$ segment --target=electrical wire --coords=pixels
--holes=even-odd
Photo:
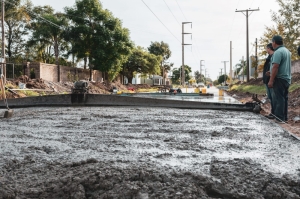
[[[53,26],[57,27],[58,28],[62,29],[64,28],[60,26],[42,17],[38,15],[30,10],[26,8],[25,9],[28,13],[33,15],[34,16],[39,18]],[[18,6],[16,4],[9,2],[5,0],[1,0],[1,2],[4,2],[10,4],[14,6]]]
[[[145,0],[141,0],[152,13],[161,23],[170,33],[171,34],[172,34],[175,39],[180,43],[181,43],[179,39],[170,31],[167,27],[159,18],[151,9],[144,1]]]
[[[165,0],[163,0],[166,5],[171,13],[172,13],[173,16],[179,25],[181,24],[179,22],[173,13],[168,5]]]
[[[177,0],[175,0],[180,10],[186,21],[187,21],[187,20],[179,4]]]
[[[187,20],[178,2],[177,1],[177,0],[176,1],[176,2],[180,10],[186,21],[187,21]],[[172,13],[175,19],[178,23],[180,26],[180,24],[177,19],[174,15],[173,13],[167,4],[166,4],[171,13]],[[195,63],[197,64],[196,58],[193,52],[193,51],[192,49],[192,53]],[[198,53],[200,55],[197,45],[194,45],[196,49],[196,50]],[[165,0],[163,1],[166,3]]]

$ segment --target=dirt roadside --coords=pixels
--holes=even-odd
[[[7,94],[7,98],[17,98],[24,97],[28,96],[26,88],[31,90],[28,91],[33,91],[41,95],[47,95],[64,94],[71,93],[74,82],[56,82],[48,81],[41,79],[31,79],[26,76],[22,76],[17,79],[13,80],[8,80],[6,84],[6,88],[12,89],[12,91],[8,90]],[[114,88],[121,91],[127,92],[132,91],[136,91],[139,89],[150,89],[151,87],[150,85],[144,84],[135,85],[131,84],[124,85],[119,82],[89,82],[89,93],[94,94],[111,94]],[[20,85],[25,85],[26,89],[22,90],[14,90],[15,89],[19,89]],[[2,99],[2,96],[0,96],[0,99]]]
[[[300,140],[300,88],[299,88],[289,93],[288,112],[289,121],[285,124],[280,124],[280,126],[297,136]],[[245,93],[236,91],[227,91],[227,94],[238,100],[243,103],[249,102],[253,102],[254,101],[252,98],[253,94],[249,93]],[[271,107],[270,103],[268,103],[261,106],[262,110],[261,110],[260,114],[264,115],[268,115],[271,111]],[[257,80],[253,79],[248,82],[249,83],[244,83],[242,84],[249,85],[263,85],[262,78],[258,78]],[[292,75],[292,81],[296,83],[300,82],[300,73],[297,73]],[[257,98],[261,100],[265,98],[267,96],[265,95],[258,95]],[[275,124],[275,120],[270,120],[274,121]]]

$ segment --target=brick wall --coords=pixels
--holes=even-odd
[[[83,80],[88,80],[90,77],[90,70],[88,69],[77,68],[65,66],[58,66],[54,64],[49,64],[36,62],[32,62],[30,63],[28,62],[24,64],[24,74],[30,77],[30,71],[34,71],[35,77],[36,78],[41,78],[48,81],[57,82],[60,80],[62,82],[70,81]],[[92,77],[93,81],[102,81],[102,72],[101,72],[97,70],[93,70],[92,73]]]

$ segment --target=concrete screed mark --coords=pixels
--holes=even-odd
[[[89,108],[79,107],[75,108],[36,108],[15,110],[15,117],[9,120],[5,119],[0,120],[0,126],[4,130],[0,132],[1,140],[0,185],[0,198],[184,198],[300,198],[299,159],[299,143],[288,136],[281,128],[254,114],[239,112],[177,109],[113,107]]]

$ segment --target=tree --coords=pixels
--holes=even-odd
[[[220,84],[224,82],[226,84],[228,83],[226,83],[229,78],[228,76],[223,74],[224,75],[219,76],[218,81],[219,85]]]
[[[65,8],[66,14],[71,21],[70,28],[70,36],[75,42],[73,47],[72,45],[72,52],[76,53],[79,58],[87,59],[89,63],[89,66],[99,70],[103,72],[107,72],[109,76],[109,80],[113,80],[119,73],[122,69],[123,64],[127,61],[128,57],[133,46],[132,42],[130,41],[128,29],[122,27],[121,21],[113,16],[111,12],[102,8],[102,4],[97,0],[78,0],[73,7],[69,7]]]
[[[55,62],[56,65],[59,65],[59,57],[62,53],[60,52],[63,52],[67,50],[68,45],[64,39],[65,30],[64,32],[65,27],[67,27],[68,23],[67,18],[61,13],[48,13],[42,15],[43,19],[39,18],[36,18],[36,21],[32,26],[33,33],[31,38],[30,39],[31,44],[35,45],[41,43],[39,42],[43,43],[41,46],[53,47]]]
[[[201,75],[199,71],[195,71],[194,74],[195,78],[197,81],[197,83],[202,82],[204,82],[205,78],[203,74],[202,73]]]
[[[123,70],[121,73],[128,78],[128,83],[132,83],[132,80],[134,76],[134,73],[151,74],[159,74],[160,70],[161,56],[157,56],[148,52],[144,49],[142,47],[138,46],[132,50],[131,54],[128,59],[123,65]]]
[[[236,67],[235,75],[236,73],[236,75],[240,74],[241,70],[242,71],[242,75],[246,75],[247,73],[246,67],[247,65],[247,61],[242,59],[242,60],[239,61],[241,62],[235,65]]]
[[[180,84],[181,82],[180,80],[182,67],[178,67],[180,68],[174,68],[173,71],[173,77],[171,79],[173,83]],[[185,76],[185,80],[188,81],[191,79],[190,75],[191,71],[191,67],[187,65],[184,65]]]
[[[27,10],[31,5],[31,1],[25,1],[25,5],[21,5],[22,1],[20,0],[12,0],[6,3],[5,4],[5,28],[7,29],[6,34],[6,38],[7,42],[6,47],[6,52],[10,60],[14,59],[16,62],[16,59],[20,59],[25,52],[26,42],[24,37],[28,34],[26,30],[25,29],[25,25],[29,22],[30,18],[29,14]],[[22,59],[18,61],[22,62]]]
[[[173,63],[169,63],[165,62],[171,57],[171,53],[172,54],[168,44],[162,41],[160,42],[151,42],[151,44],[148,48],[148,51],[153,54],[158,56],[162,56],[161,67],[161,76],[165,77],[163,73],[168,73],[173,65]]]
[[[299,38],[300,34],[299,30],[300,28],[300,0],[275,0],[278,2],[280,9],[276,12],[272,12],[272,21],[274,21],[276,25],[275,27],[267,27],[267,29],[264,35],[261,39],[262,43],[265,47],[267,43],[266,41],[270,41],[270,40],[273,36],[277,34],[282,36],[284,40],[284,45],[291,51],[292,55],[292,60],[296,60],[297,58],[297,47],[299,46],[300,42],[298,38]]]
[[[43,20],[39,17],[45,15],[50,15],[54,13],[54,9],[50,6],[38,6],[32,8],[31,12],[36,13],[36,14],[32,16],[31,20],[32,22],[26,26],[27,31],[32,33],[31,34],[31,35],[27,42],[26,49],[26,56],[28,61],[33,60],[42,62],[47,63],[55,63],[55,61],[53,49],[53,43],[51,42],[51,38],[47,38],[39,34],[40,26],[42,26],[46,24],[41,24],[39,23]]]

